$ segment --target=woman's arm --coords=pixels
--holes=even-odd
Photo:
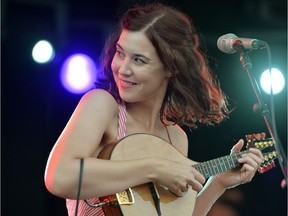
[[[83,96],[66,126],[52,150],[48,159],[45,174],[45,184],[48,190],[54,195],[65,198],[76,198],[79,175],[80,162],[80,158],[84,158],[84,168],[82,186],[82,193],[81,198],[86,198],[105,195],[115,193],[124,190],[130,186],[140,184],[148,181],[149,166],[146,160],[137,160],[132,163],[128,161],[119,162],[97,159],[95,155],[100,145],[106,144],[115,140],[117,135],[110,132],[117,131],[118,115],[118,105],[114,99],[109,93],[102,90],[94,90]],[[136,175],[131,177],[132,173],[136,173],[141,169],[141,175]]]
[[[213,205],[220,196],[224,193],[226,189],[234,187],[240,184],[246,183],[251,181],[263,160],[262,154],[260,150],[251,148],[247,154],[243,154],[241,158],[238,159],[238,161],[241,165],[241,167],[230,170],[226,172],[220,173],[219,175],[209,178],[207,182],[203,188],[197,196],[196,202],[193,214],[195,216],[203,216],[207,214]],[[239,152],[243,146],[244,142],[241,138],[234,146],[230,152]]]

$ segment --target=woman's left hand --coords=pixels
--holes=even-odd
[[[235,168],[233,169],[219,174],[217,180],[224,188],[231,188],[237,186],[237,185],[246,183],[251,181],[254,176],[256,172],[260,167],[260,165],[263,161],[263,156],[260,150],[254,148],[250,148],[248,153],[243,154],[241,158],[238,159],[239,164],[240,162],[240,167]],[[233,147],[231,150],[231,154],[238,152],[243,148],[244,142],[241,138]]]

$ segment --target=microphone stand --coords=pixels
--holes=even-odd
[[[250,58],[248,55],[248,51],[244,49],[243,43],[240,41],[235,41],[233,45],[233,48],[240,52],[240,61],[243,67],[246,71],[247,73],[253,88],[258,101],[258,102],[259,103],[254,105],[254,111],[261,111],[262,114],[270,134],[275,144],[275,149],[277,153],[277,156],[279,160],[279,163],[283,173],[285,182],[283,186],[287,186],[287,172],[288,170],[286,165],[287,161],[282,145],[278,136],[277,134],[275,123],[274,125],[275,127],[273,127],[272,120],[270,113],[270,111],[267,106],[267,104],[265,104],[264,105],[259,86],[251,70],[252,68],[252,63]],[[271,84],[271,89],[272,87],[272,82]]]

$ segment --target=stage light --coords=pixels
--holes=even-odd
[[[270,75],[270,71],[268,69],[263,72],[260,78],[260,83],[262,88],[265,93],[270,94],[271,92],[271,90],[273,94],[277,94],[283,90],[285,84],[285,80],[283,74],[278,69],[274,68],[272,68],[271,73]],[[272,85],[272,90],[271,88],[271,83]],[[273,78],[270,78],[271,77]]]
[[[62,66],[60,74],[61,82],[64,88],[70,92],[76,94],[80,94],[84,93],[93,88],[94,83],[96,76],[97,71],[96,66],[93,60],[88,56],[84,54],[78,53],[80,54],[76,54],[72,55],[66,59]]]
[[[35,62],[43,64],[44,63],[48,63],[53,60],[53,59],[55,55],[54,49],[50,42],[49,42],[45,40],[39,40],[41,41],[37,42],[33,48],[32,53],[32,58],[33,58]]]

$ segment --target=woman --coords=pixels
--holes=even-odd
[[[48,190],[53,194],[67,199],[67,206],[69,215],[73,215],[75,210],[79,179],[79,164],[80,158],[85,159],[80,199],[88,199],[92,202],[98,201],[98,197],[116,193],[141,184],[151,182],[156,182],[166,187],[177,196],[184,196],[189,187],[198,192],[193,215],[206,215],[213,204],[227,188],[251,181],[263,158],[259,150],[251,148],[249,152],[241,157],[238,161],[241,165],[238,169],[225,172],[210,178],[205,184],[205,178],[192,166],[166,159],[155,157],[118,161],[97,159],[98,154],[105,146],[128,135],[136,133],[146,133],[155,135],[167,141],[186,157],[188,153],[188,138],[180,126],[185,125],[194,128],[199,124],[212,124],[219,123],[227,116],[228,112],[226,99],[215,79],[210,72],[206,60],[199,47],[199,37],[189,17],[176,9],[171,7],[158,4],[152,4],[145,6],[132,8],[123,15],[118,28],[106,44],[103,57],[103,74],[98,80],[96,89],[90,91],[83,96],[66,126],[51,152],[47,165],[45,176],[45,183]],[[102,208],[91,208],[82,200],[79,204],[79,215],[103,215]],[[243,139],[233,146],[232,151],[237,152],[243,147]]]

